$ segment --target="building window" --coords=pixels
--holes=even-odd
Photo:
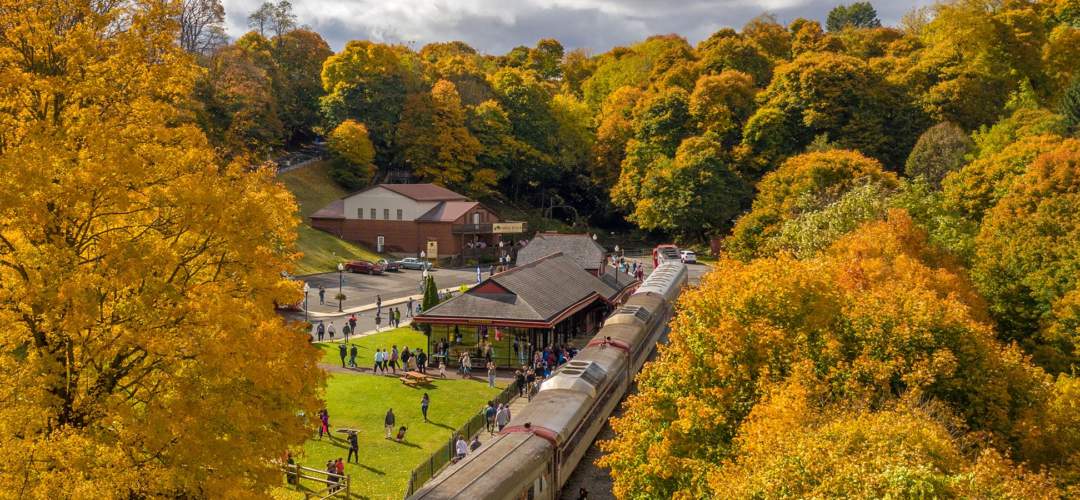
[[[357,218],[359,219],[363,219],[363,210],[362,208],[358,208],[357,211]]]
[[[396,212],[397,220],[403,220],[403,209],[397,209]]]
[[[385,209],[383,210],[384,220],[390,220],[390,211],[389,209]]]
[[[375,208],[371,208],[370,211],[370,219],[374,220],[375,219],[377,218],[377,213]]]

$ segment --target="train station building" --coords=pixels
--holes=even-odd
[[[525,356],[530,356],[532,350],[554,345],[572,344],[575,339],[590,338],[598,331],[605,317],[628,297],[639,283],[625,273],[618,273],[612,269],[598,277],[585,270],[573,259],[558,252],[493,275],[467,291],[446,301],[415,317],[413,323],[430,326],[429,347],[444,339],[452,344],[450,362],[454,363],[457,352],[489,341],[495,348],[495,361],[500,366],[515,366],[520,356],[512,350],[514,339]]]

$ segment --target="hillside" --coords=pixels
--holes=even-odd
[[[333,271],[339,261],[354,259],[379,259],[378,255],[362,246],[342,240],[328,233],[314,229],[309,226],[308,216],[332,201],[345,195],[346,191],[332,181],[328,175],[328,162],[323,161],[281,174],[279,178],[296,197],[303,223],[298,227],[297,248],[304,254],[295,271],[296,274],[309,274]]]

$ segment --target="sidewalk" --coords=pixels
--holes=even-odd
[[[348,308],[344,308],[342,312],[315,312],[309,310],[307,314],[311,318],[315,319],[336,318],[345,315],[373,310],[377,308],[376,302]],[[423,294],[416,294],[382,301],[382,308],[406,303],[411,299],[418,303],[423,298]],[[460,287],[449,287],[438,290],[439,293],[458,292]],[[403,326],[406,324],[403,317]],[[300,313],[304,313],[303,309],[301,309]]]

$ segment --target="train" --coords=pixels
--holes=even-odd
[[[602,328],[576,356],[558,369],[543,383],[535,396],[508,424],[502,431],[474,452],[445,469],[409,498],[415,500],[464,499],[491,500],[531,500],[554,499],[575,469],[615,408],[630,388],[633,378],[653,352],[658,341],[666,334],[676,300],[687,282],[687,268],[677,259],[664,259],[626,301],[606,319]]]

